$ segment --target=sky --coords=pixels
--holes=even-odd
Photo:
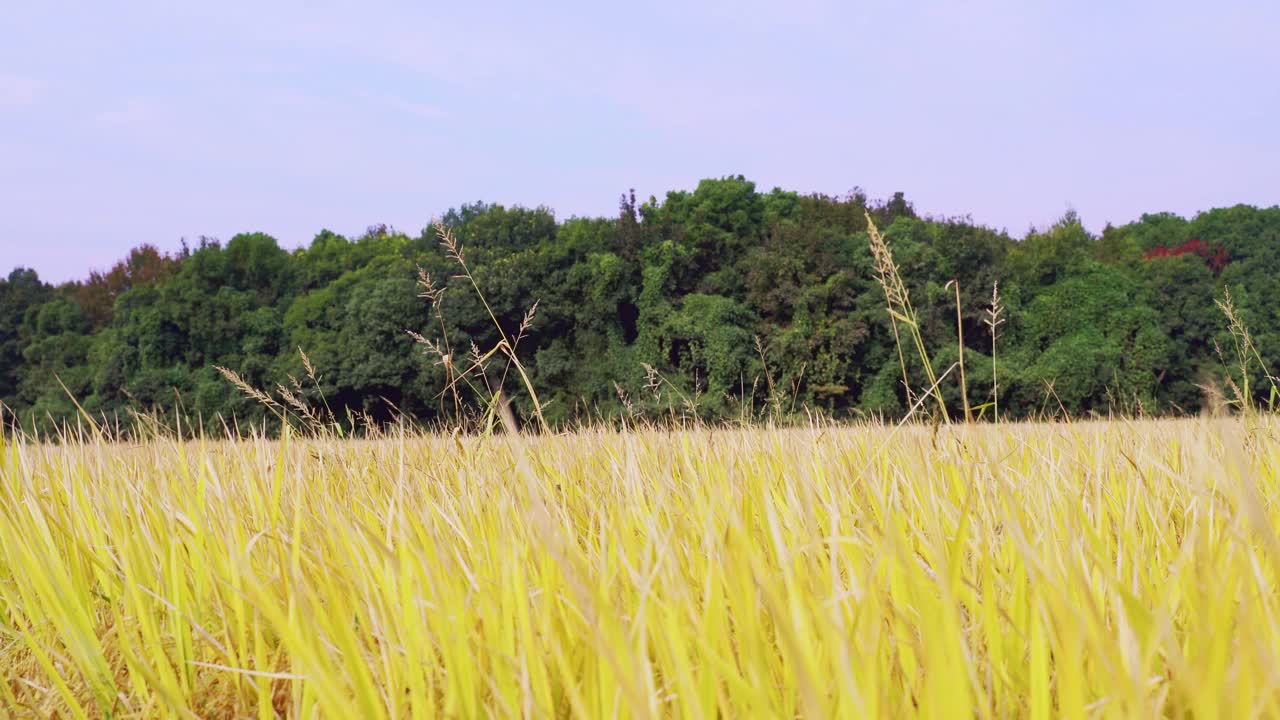
[[[0,268],[33,267],[48,281],[66,281],[106,268],[142,242],[175,251],[182,241],[262,230],[290,248],[306,244],[322,228],[353,236],[380,222],[413,233],[453,206],[478,201],[551,207],[559,217],[613,215],[620,194],[633,187],[641,198],[695,187],[700,178],[742,174],[761,187],[840,195],[858,186],[876,199],[902,190],[921,212],[960,216],[1019,235],[1074,210],[1093,231],[1161,210],[1184,214],[1239,203],[1280,204],[1280,4],[1273,0],[1198,2],[963,0],[624,2],[156,2],[7,3],[0,26]]]

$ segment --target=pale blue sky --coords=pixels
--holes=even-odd
[[[699,178],[741,173],[767,187],[840,194],[858,184],[875,198],[903,189],[919,209],[938,214],[971,214],[976,221],[1021,234],[1030,224],[1045,225],[1073,206],[1093,230],[1161,209],[1184,213],[1237,202],[1270,205],[1280,202],[1280,4],[1273,0],[1201,2],[902,1],[430,3],[243,2],[6,2],[0,27],[0,267],[33,266],[52,281],[84,276],[144,241],[174,250],[180,238],[262,230],[294,248],[325,227],[352,235],[379,221],[413,233],[448,207],[475,200],[553,207],[559,216],[613,214],[620,193],[633,186],[641,197],[693,186]]]

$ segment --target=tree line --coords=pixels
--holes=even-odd
[[[957,329],[962,331],[969,405],[990,408],[998,379],[1000,418],[1103,413],[1191,414],[1215,408],[1229,388],[1245,388],[1263,403],[1280,360],[1280,209],[1236,205],[1186,218],[1163,212],[1091,235],[1073,212],[1020,238],[958,218],[922,217],[902,195],[874,202],[859,190],[840,197],[759,190],[743,177],[727,177],[642,202],[626,193],[615,217],[556,219],[551,210],[478,203],[451,210],[438,221],[460,242],[479,293],[464,283],[432,227],[413,235],[376,225],[357,238],[322,230],[307,246],[290,252],[265,233],[241,234],[224,243],[206,238],[171,255],[143,244],[107,271],[54,287],[23,267],[0,280],[0,399],[11,422],[46,429],[87,415],[114,425],[130,425],[139,416],[197,422],[274,423],[273,409],[233,388],[216,367],[232,369],[246,384],[269,392],[278,387],[349,425],[398,419],[453,424],[500,386],[526,419],[533,408],[523,386],[492,357],[461,382],[456,375],[504,337],[520,338],[516,352],[550,424],[677,416],[716,421],[764,416],[900,417],[923,391],[919,357],[901,353],[869,245],[868,218],[880,228],[905,282],[936,376],[958,361]],[[1228,324],[1216,304],[1228,292],[1260,360],[1241,370]],[[957,410],[965,403],[953,373],[938,385],[946,405]],[[988,322],[996,285],[1005,322],[993,329]]]

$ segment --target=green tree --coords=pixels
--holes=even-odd
[[[29,339],[23,321],[30,309],[48,302],[53,294],[53,289],[41,281],[34,269],[16,268],[4,279],[0,279],[0,401],[12,409],[20,407],[22,401],[17,396],[18,390],[29,369],[24,352]]]

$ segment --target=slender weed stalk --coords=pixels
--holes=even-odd
[[[285,427],[296,421],[305,432],[314,436],[325,436],[331,433],[339,437],[345,436],[345,431],[335,416],[319,383],[319,375],[310,359],[300,347],[298,351],[306,374],[320,399],[322,407],[314,406],[306,398],[306,392],[298,379],[291,374],[287,375],[288,383],[277,383],[275,390],[278,399],[269,392],[255,387],[234,370],[221,366],[214,366],[215,370],[245,396],[263,406]],[[159,424],[154,417],[139,413],[136,418],[145,425],[153,426],[159,432]]]
[[[1228,374],[1227,381],[1236,396],[1236,402],[1245,413],[1251,413],[1256,409],[1250,382],[1250,367],[1256,362],[1269,385],[1268,409],[1274,411],[1280,401],[1280,380],[1271,374],[1235,304],[1228,287],[1222,299],[1214,301],[1228,321],[1228,329],[1232,338],[1240,380],[1238,386]]]
[[[533,405],[534,414],[542,431],[549,434],[550,427],[545,418],[542,405],[526,369],[517,355],[517,347],[536,317],[537,301],[527,310],[515,335],[511,337],[502,326],[475,278],[466,260],[465,249],[447,226],[437,221],[435,225],[438,240],[446,253],[461,269],[459,277],[466,280],[482,304],[500,339],[493,348],[483,353],[473,345],[471,366],[455,373],[452,367],[452,352],[447,343],[443,346],[436,345],[434,349],[446,365],[446,372],[453,377],[446,387],[454,396],[457,404],[456,385],[474,372],[480,372],[485,378],[489,394],[486,412],[488,426],[492,428],[501,409],[507,402],[504,392],[506,378],[512,367],[518,373]],[[489,383],[484,371],[485,365],[494,357],[506,357],[502,375],[495,387]],[[429,277],[420,272],[420,285],[424,290],[424,296],[434,300],[437,308],[443,289],[434,290]],[[444,333],[443,317],[437,314]],[[415,340],[424,341],[421,335],[414,334]]]
[[[1004,313],[1005,309],[1001,302],[998,287],[998,282],[993,282],[991,305],[987,308],[984,322],[988,326],[991,337],[992,378],[993,414],[994,422],[998,424],[999,420],[998,411],[998,385],[996,355],[996,346],[1000,327],[1005,321]]]
[[[864,213],[867,224],[874,267],[885,297],[907,394],[910,402],[911,390],[898,326],[899,322],[908,329],[910,337],[924,369],[933,396],[943,421],[950,422],[946,405],[937,382],[937,378],[927,352],[919,323],[919,319],[910,301],[909,294],[892,254],[890,247],[879,231],[869,213]]]
[[[964,414],[966,423],[971,423],[973,418],[967,392],[967,384],[965,374],[963,327],[963,320],[961,312],[960,286],[958,279],[953,279],[945,286],[949,288],[954,286],[956,311],[957,331],[958,359],[960,379],[961,395],[963,403]]]
[[[777,422],[781,420],[783,413],[782,407],[783,397],[776,386],[770,370],[764,346],[759,336],[754,336],[754,342],[755,348],[761,361],[769,395],[769,403],[772,415],[772,421]]]

